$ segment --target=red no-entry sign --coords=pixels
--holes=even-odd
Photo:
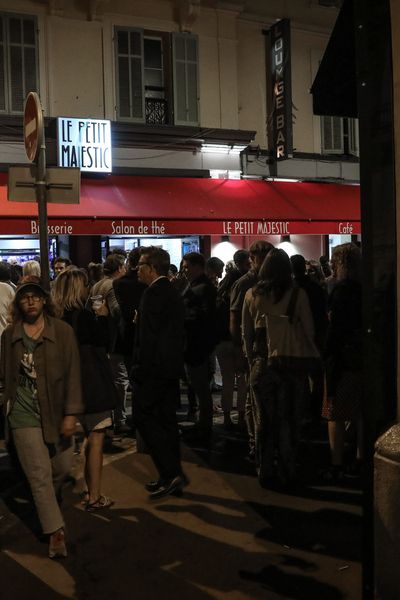
[[[25,105],[24,116],[24,140],[26,152],[28,159],[33,162],[37,160],[39,152],[43,139],[43,115],[41,103],[38,94],[35,92],[30,92],[27,97]]]

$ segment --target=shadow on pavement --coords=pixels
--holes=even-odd
[[[338,589],[330,585],[317,580],[312,577],[296,574],[289,574],[278,567],[273,565],[265,568],[258,572],[241,571],[240,574],[243,579],[260,583],[264,589],[278,594],[284,598],[289,598],[295,600],[308,600],[312,599],[339,600],[345,597]]]
[[[65,600],[69,597],[60,594],[56,592],[47,585],[39,578],[34,575],[25,568],[17,563],[13,558],[9,557],[2,552],[0,555],[0,572],[2,573],[1,592],[0,597],[6,600]]]

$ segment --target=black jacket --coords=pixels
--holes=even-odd
[[[186,336],[185,347],[185,362],[193,366],[202,364],[214,349],[218,339],[216,328],[216,288],[205,274],[192,281],[183,293],[183,299],[185,310],[185,332]]]
[[[70,324],[74,330],[78,343],[80,355],[82,390],[85,409],[85,413],[95,413],[110,410],[116,406],[117,398],[109,359],[106,350],[109,340],[109,331],[107,317],[96,317],[90,309],[76,310],[64,312],[63,320]]]
[[[184,313],[182,300],[179,294],[167,278],[163,277],[157,280],[144,291],[139,307],[134,349],[133,364],[131,375],[134,381],[143,382],[147,377],[154,380],[171,379],[178,379],[181,375],[183,368],[184,324]]]
[[[328,395],[334,395],[337,383],[343,371],[360,371],[362,366],[362,288],[359,282],[347,279],[339,281],[332,290],[328,300],[329,322],[325,355],[326,375]]]
[[[131,270],[125,275],[113,281],[113,286],[115,294],[121,311],[119,327],[119,341],[118,348],[119,352],[125,356],[132,357],[135,334],[135,325],[133,321],[135,315],[135,311],[139,309],[140,301],[143,293],[147,286],[145,283],[138,281],[137,272]]]

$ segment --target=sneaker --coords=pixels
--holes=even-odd
[[[65,541],[65,533],[63,527],[58,530],[50,535],[49,544],[49,550],[48,552],[49,558],[56,558],[67,557],[67,551]]]

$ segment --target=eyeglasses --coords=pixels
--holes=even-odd
[[[40,302],[43,298],[44,297],[40,296],[33,294],[26,294],[20,297],[20,303],[26,304],[30,302],[31,301],[35,303],[38,302]]]

